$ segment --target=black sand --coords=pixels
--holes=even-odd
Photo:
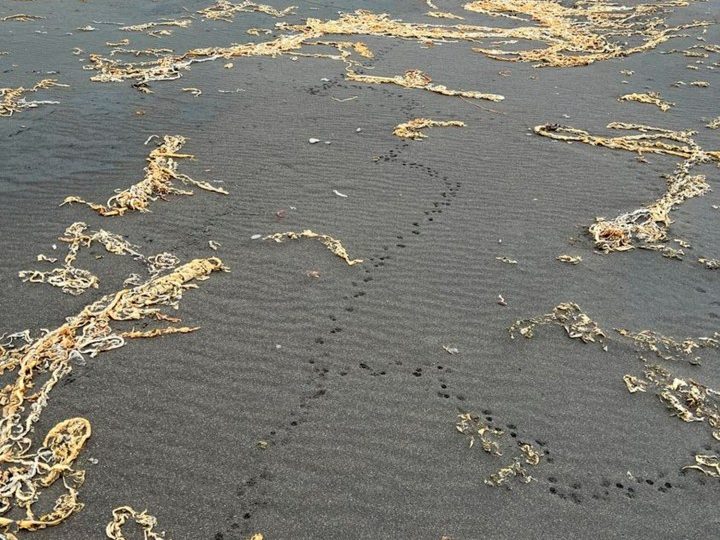
[[[260,531],[268,538],[364,538],[707,537],[716,535],[718,481],[680,470],[697,452],[720,453],[706,425],[681,423],[651,394],[629,395],[621,376],[642,372],[635,350],[611,335],[608,351],[569,339],[559,327],[542,327],[534,340],[510,339],[506,329],[514,320],[548,312],[561,301],[576,302],[603,327],[649,328],[678,337],[712,334],[720,319],[718,276],[695,263],[697,256],[720,257],[718,190],[690,201],[675,212],[671,236],[690,240],[694,248],[682,263],[647,251],[597,255],[584,232],[596,215],[613,216],[659,197],[676,160],[651,156],[642,164],[630,153],[550,141],[527,131],[538,123],[557,122],[599,133],[612,120],[699,131],[697,138],[706,149],[720,147],[719,134],[702,126],[720,113],[718,71],[685,69],[692,59],[659,52],[698,43],[692,38],[671,41],[648,53],[574,69],[540,69],[488,59],[459,43],[423,48],[414,42],[375,38],[363,40],[378,53],[373,74],[392,75],[420,67],[442,85],[506,95],[504,103],[471,102],[398,87],[357,85],[344,81],[341,63],[309,58],[235,58],[233,70],[214,62],[196,66],[179,81],[153,83],[154,95],[141,95],[127,83],[93,84],[72,48],[105,52],[104,42],[130,37],[135,46],[186,48],[248,41],[247,27],[270,27],[276,20],[260,14],[237,14],[234,24],[197,21],[163,40],[126,34],[96,20],[136,23],[181,16],[207,2],[59,2],[2,2],[2,15],[23,11],[48,17],[35,23],[0,23],[2,86],[28,85],[50,75],[72,87],[44,92],[40,98],[61,101],[0,120],[0,203],[2,306],[0,332],[56,327],[91,301],[118,288],[137,263],[93,250],[82,259],[101,276],[101,288],[73,298],[47,286],[21,283],[17,271],[40,266],[35,260],[73,220],[121,233],[150,252],[168,250],[185,259],[218,254],[233,272],[215,276],[183,297],[180,314],[185,322],[203,327],[196,333],[133,342],[79,366],[53,394],[36,432],[43,433],[62,418],[86,416],[94,432],[79,461],[88,478],[80,493],[86,509],[58,527],[22,537],[61,539],[102,538],[113,507],[128,504],[150,512],[173,539],[240,539]],[[223,183],[229,197],[202,192],[153,204],[152,213],[102,219],[83,206],[57,206],[70,193],[98,202],[140,179],[149,147],[142,144],[152,134],[184,134],[197,161],[179,165],[190,176]],[[503,463],[472,447],[454,429],[456,414],[468,410],[484,414],[522,440],[542,442],[546,459],[530,472],[538,481],[492,489],[482,479]],[[422,23],[427,6],[419,2],[308,2],[291,21],[363,6]],[[335,236],[364,264],[351,268],[314,242],[267,243],[250,240],[252,235],[307,228]],[[394,125],[418,116],[465,121],[465,129],[431,129],[425,142],[402,141],[391,135]],[[701,368],[677,364],[677,373],[720,387],[719,355],[712,351]],[[616,101],[622,93],[658,90],[677,106],[665,114],[652,106]],[[718,18],[720,4],[715,0],[678,10],[677,21]],[[582,254],[583,263],[573,267],[554,260],[560,253]],[[670,87],[676,81],[708,80],[710,88]],[[720,43],[716,25],[705,34],[708,43]],[[705,167],[711,186],[717,185],[718,169]],[[200,98],[181,91],[182,87],[202,88]],[[497,255],[519,260],[516,266],[496,261]],[[216,254],[208,247],[209,239],[223,244]],[[448,355],[442,345],[458,347],[460,354]],[[309,145],[311,136],[332,143]],[[95,32],[74,31],[90,23]]]

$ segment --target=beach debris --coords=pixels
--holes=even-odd
[[[217,251],[218,248],[222,246],[222,244],[218,242],[213,240],[209,240],[208,243],[209,246],[212,250]]]
[[[350,266],[357,264],[362,263],[364,259],[350,259],[346,250],[340,241],[328,235],[316,233],[308,229],[301,232],[295,232],[291,231],[282,233],[275,233],[264,237],[263,240],[273,240],[280,243],[287,239],[294,240],[305,238],[319,240],[329,250],[334,254],[345,261]]]
[[[264,540],[265,538],[263,534],[261,533],[255,533],[247,540]]]
[[[529,319],[517,320],[509,329],[510,336],[514,340],[516,332],[526,338],[533,338],[536,327],[550,324],[562,326],[570,338],[581,340],[585,343],[598,342],[607,350],[606,335],[590,317],[575,303],[561,303],[554,308],[553,312]]]
[[[720,332],[715,332],[712,337],[686,338],[680,341],[651,330],[645,330],[634,332],[621,328],[616,330],[620,335],[631,340],[642,350],[651,352],[660,358],[667,361],[679,361],[686,360],[692,364],[699,364],[701,360],[695,353],[702,349],[720,349]]]
[[[219,0],[214,4],[197,12],[202,15],[204,19],[215,20],[221,20],[229,22],[233,21],[235,13],[244,12],[256,12],[263,13],[278,18],[293,14],[293,10],[298,6],[290,6],[281,10],[276,9],[269,5],[261,4],[246,0],[238,4],[234,4],[228,0]]]
[[[123,39],[116,42],[106,42],[105,45],[109,47],[121,47],[126,46],[130,44],[130,41],[127,37]]]
[[[625,69],[619,71],[620,74],[628,76],[632,76],[635,72],[633,70],[629,70]]]
[[[664,257],[677,260],[682,260],[685,254],[682,249],[676,249],[672,247],[665,244],[642,244],[638,246],[641,250],[642,249],[660,252]]]
[[[88,32],[95,31],[96,29],[96,28],[90,25],[86,25],[86,26],[75,29],[78,31]]]
[[[53,286],[62,288],[63,292],[74,295],[82,294],[89,288],[97,288],[99,284],[98,278],[89,271],[73,266],[81,247],[89,247],[95,242],[101,244],[108,252],[120,255],[131,254],[142,257],[142,255],[135,251],[136,246],[130,244],[120,236],[101,230],[87,234],[87,224],[80,222],[76,222],[66,228],[64,235],[59,237],[60,241],[68,243],[68,251],[61,266],[57,267],[50,271],[21,271],[17,274],[24,282],[39,283],[47,283]],[[37,260],[41,260],[39,255]]]
[[[393,133],[396,137],[417,140],[427,138],[427,135],[421,132],[422,129],[437,127],[464,127],[465,123],[461,121],[440,121],[424,118],[416,118],[407,122],[399,124],[394,128]]]
[[[501,429],[491,427],[487,424],[483,422],[480,416],[468,412],[468,413],[459,414],[456,424],[457,431],[465,435],[469,440],[469,447],[472,448],[478,439],[482,448],[486,452],[498,456],[503,456],[498,441],[503,432]]]
[[[179,19],[177,20],[164,20],[120,27],[118,30],[134,32],[144,32],[150,29],[149,35],[156,37],[164,35],[170,35],[171,31],[163,28],[162,30],[153,30],[162,27],[175,27],[186,28],[190,26],[193,20],[189,19]]]
[[[132,273],[123,282],[123,287],[134,287],[139,285],[143,283],[143,278],[138,274]]]
[[[273,33],[273,29],[261,28],[249,28],[246,32],[247,34],[257,36],[265,35],[269,35]]]
[[[698,259],[698,262],[707,268],[713,270],[720,269],[720,259],[712,258],[704,258],[702,257]]]
[[[657,395],[674,416],[685,422],[705,422],[709,425],[713,439],[720,440],[720,393],[691,379],[687,380],[673,376],[668,370],[658,365],[646,365],[644,370],[645,380],[638,382],[644,386],[654,385]]]
[[[669,227],[672,222],[669,215],[671,211],[684,201],[707,193],[710,188],[704,175],[691,175],[690,171],[696,166],[711,162],[720,162],[720,151],[705,151],[693,140],[694,131],[675,131],[636,124],[614,122],[606,126],[611,129],[640,131],[639,134],[614,137],[594,136],[583,130],[554,124],[537,125],[534,130],[538,135],[566,142],[580,142],[591,145],[634,152],[641,156],[645,154],[658,154],[678,157],[683,159],[672,174],[667,176],[667,189],[664,195],[655,201],[634,211],[623,214],[611,220],[600,217],[587,229],[595,242],[595,246],[605,253],[630,250],[638,246],[638,241],[645,247],[663,242],[667,237]]]
[[[464,20],[463,16],[459,16],[449,12],[433,11],[429,11],[425,13],[427,16],[435,18],[448,19]]]
[[[57,101],[26,101],[25,95],[29,93],[33,93],[39,90],[55,87],[69,87],[69,85],[61,84],[54,79],[43,79],[30,88],[19,87],[15,88],[0,88],[0,117],[5,116],[9,117],[15,113],[46,104],[57,104]]]
[[[703,88],[709,87],[711,85],[706,81],[692,81],[691,83],[690,81],[690,86],[698,87]]]
[[[190,93],[194,96],[197,97],[201,95],[202,93],[203,92],[199,89],[194,87],[186,87],[181,89],[183,90],[181,91]]]
[[[342,198],[346,198],[349,196],[343,193],[342,193],[335,189],[333,189],[333,193],[337,196]]]
[[[498,304],[502,306],[507,306],[507,303],[503,296],[499,294],[498,296],[497,303]]]
[[[360,74],[356,73],[350,66],[346,70],[346,79],[351,81],[372,84],[393,84],[407,88],[421,89],[440,94],[450,96],[458,96],[467,98],[488,100],[496,102],[504,100],[504,96],[496,94],[481,93],[476,91],[452,90],[443,85],[433,84],[430,76],[420,70],[415,69],[406,71],[404,75],[389,77]]]
[[[646,392],[646,382],[639,379],[635,376],[627,374],[623,376],[623,380],[627,388],[630,393],[642,392]]]
[[[680,245],[683,248],[687,249],[691,249],[692,247],[690,243],[682,239],[676,238],[677,239],[673,239],[673,241]]]
[[[711,129],[720,129],[720,116],[717,117],[712,119],[706,126],[707,127]]]
[[[684,466],[682,470],[691,469],[698,470],[707,476],[715,478],[720,478],[720,458],[716,455],[702,454],[698,454],[694,456],[695,462],[694,464]]]
[[[556,260],[566,263],[574,265],[576,265],[582,262],[582,257],[578,255],[572,256],[574,255],[570,255],[564,254],[556,257]]]
[[[500,442],[504,434],[503,430],[493,427],[482,421],[481,416],[468,412],[459,414],[456,423],[456,430],[468,438],[471,449],[478,440],[484,452],[500,458],[503,454],[500,446]],[[491,486],[496,487],[507,484],[511,479],[516,477],[523,483],[528,483],[533,480],[525,465],[536,466],[540,463],[541,455],[531,444],[518,441],[519,455],[513,457],[510,464],[499,469],[485,478],[484,483]]]
[[[320,142],[321,142],[321,140],[316,138],[309,138],[308,140],[309,144],[316,144]]]
[[[627,56],[656,48],[660,44],[679,35],[680,30],[707,24],[698,22],[671,28],[664,25],[663,15],[671,11],[671,7],[688,5],[684,0],[652,4],[636,4],[625,6],[603,1],[586,4],[578,2],[568,6],[552,0],[480,0],[466,3],[464,9],[488,15],[516,19],[527,22],[522,16],[529,16],[538,26],[523,26],[507,29],[495,29],[494,37],[506,37],[545,43],[545,48],[525,50],[506,50],[478,48],[472,49],[494,59],[521,62],[532,62],[537,67],[571,67],[588,65],[597,61]],[[640,42],[633,45],[621,40],[621,36],[636,38]]]
[[[165,532],[155,532],[154,529],[157,524],[157,519],[153,516],[148,514],[146,510],[139,512],[128,506],[122,506],[112,510],[113,517],[106,527],[106,537],[112,540],[127,540],[122,532],[122,528],[128,520],[134,521],[143,531],[144,540],[161,540],[165,539]]]
[[[313,278],[316,279],[320,278],[320,271],[316,270],[309,270],[305,272],[307,277]]]
[[[76,222],[66,228],[59,240],[68,244],[68,251],[61,265],[49,271],[30,270],[18,272],[19,277],[25,282],[38,283],[45,283],[61,288],[63,292],[73,295],[80,295],[90,288],[98,288],[99,284],[98,278],[88,270],[76,267],[74,264],[81,248],[89,248],[95,243],[102,245],[108,253],[119,255],[129,255],[144,264],[151,276],[155,276],[176,266],[180,260],[172,254],[165,252],[152,256],[146,257],[137,250],[137,246],[132,245],[120,236],[101,229],[94,231],[89,231],[86,222]],[[40,254],[36,260],[53,263],[57,262],[57,258],[50,258]]]
[[[663,111],[669,110],[675,104],[664,100],[658,92],[650,92],[648,93],[632,93],[624,95],[618,98],[618,101],[633,101],[642,103],[655,105]]]
[[[27,14],[21,13],[18,14],[10,15],[0,18],[0,21],[28,22],[45,19],[45,17]]]
[[[453,347],[445,345],[442,346],[442,347],[447,353],[452,355],[460,353],[457,347]]]
[[[513,265],[518,264],[518,261],[505,256],[498,256],[494,258],[499,261],[507,264],[511,264]]]
[[[279,24],[279,29],[323,34],[384,36],[405,39],[414,39],[424,43],[453,40],[475,42],[485,39],[546,43],[546,48],[524,50],[472,49],[494,59],[521,62],[530,62],[538,66],[568,67],[587,65],[597,61],[626,56],[649,50],[670,39],[678,36],[677,32],[688,28],[702,26],[709,23],[698,22],[671,28],[663,25],[662,15],[671,12],[670,7],[687,5],[682,0],[661,4],[637,4],[631,7],[599,2],[586,6],[579,3],[572,7],[566,7],[552,0],[484,0],[465,3],[464,8],[469,11],[528,22],[523,16],[529,16],[537,26],[522,25],[514,28],[462,25],[449,26],[408,23],[393,19],[386,14],[377,14],[364,10],[343,14],[336,20],[307,19],[302,25]],[[631,45],[616,39],[621,36],[634,36],[639,43]]]
[[[45,330],[37,339],[32,339],[28,330],[0,337],[0,368],[8,382],[0,391],[0,400],[4,405],[0,422],[0,460],[3,470],[13,472],[0,476],[0,490],[3,494],[0,510],[0,527],[1,531],[18,530],[30,531],[60,524],[84,506],[78,500],[78,491],[84,480],[84,471],[74,469],[73,465],[91,434],[90,422],[84,418],[70,418],[60,422],[50,429],[40,445],[35,440],[33,430],[47,404],[52,389],[71,372],[75,363],[83,363],[86,355],[93,357],[103,352],[123,347],[126,338],[152,337],[166,334],[192,332],[193,328],[173,326],[151,330],[126,332],[114,330],[111,325],[119,321],[172,320],[161,311],[162,306],[177,308],[184,291],[194,286],[192,282],[208,278],[212,273],[225,269],[219,258],[193,260],[165,275],[153,278],[139,286],[107,295],[83,308],[78,315],[67,318],[65,323],[53,330]],[[54,506],[42,505],[53,510],[37,515],[33,507],[45,490],[53,485],[60,478],[66,491],[56,499]],[[24,517],[11,517],[14,510],[24,512]]]
[[[86,205],[102,216],[121,216],[130,211],[148,212],[150,203],[160,198],[164,200],[167,195],[193,195],[192,191],[177,188],[173,186],[173,181],[178,180],[184,184],[189,184],[204,190],[227,195],[227,191],[204,181],[195,180],[184,174],[178,172],[178,159],[192,159],[194,155],[177,153],[185,145],[186,139],[179,135],[164,135],[163,143],[149,153],[144,179],[137,183],[109,198],[105,205],[88,202],[77,196],[67,196],[61,205],[73,203],[78,203]]]

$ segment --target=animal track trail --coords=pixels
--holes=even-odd
[[[345,326],[352,323],[367,295],[384,270],[395,260],[404,249],[411,248],[415,239],[423,233],[423,229],[439,221],[443,211],[451,206],[451,201],[461,190],[462,184],[451,180],[432,167],[401,158],[402,150],[408,147],[410,143],[402,142],[395,145],[385,154],[378,158],[377,163],[394,163],[418,172],[429,178],[442,182],[437,194],[425,207],[418,210],[418,216],[404,229],[395,233],[396,244],[383,245],[380,251],[368,257],[359,276],[351,282],[352,291],[343,298],[345,305],[342,316],[332,313],[327,315],[330,323],[323,332],[313,338],[310,346],[315,348],[317,354],[308,361],[309,372],[304,383],[305,390],[298,403],[283,420],[274,425],[267,433],[263,442],[267,444],[264,459],[271,458],[273,447],[287,444],[292,439],[292,432],[306,421],[311,408],[326,396],[328,391],[328,377],[334,373],[326,359],[331,355],[326,346],[342,338]],[[265,502],[262,498],[251,496],[266,479],[262,473],[257,477],[253,477],[238,488],[242,512],[241,519],[236,519],[222,532],[216,534],[217,540],[231,540],[251,533],[250,521],[254,511],[262,508]],[[441,400],[453,399],[459,403],[465,400],[464,396],[453,393],[448,377],[453,371],[443,366],[432,365],[424,369],[435,369],[433,389]],[[362,361],[356,366],[347,366],[335,370],[340,377],[346,376],[354,368],[371,377],[381,377],[387,375],[390,369],[402,369],[402,361],[391,362],[385,366],[379,366],[372,362]],[[344,85],[328,81],[319,88],[323,90]],[[422,368],[418,368],[418,376],[422,375]]]

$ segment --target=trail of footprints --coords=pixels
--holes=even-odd
[[[376,273],[392,263],[396,253],[411,246],[413,239],[421,234],[423,227],[429,226],[440,218],[443,210],[451,205],[451,199],[456,197],[462,186],[461,182],[454,182],[431,167],[401,159],[402,150],[410,145],[405,142],[399,142],[377,160],[378,165],[386,163],[397,163],[421,173],[432,179],[441,179],[443,187],[436,199],[422,211],[422,215],[405,231],[398,231],[395,245],[383,245],[381,251],[367,258],[362,278],[352,282],[353,291],[345,297],[345,316],[352,319],[376,277]],[[322,398],[327,393],[327,378],[332,373],[327,363],[322,360],[330,355],[323,347],[343,332],[338,315],[330,314],[328,318],[330,323],[325,333],[313,338],[312,346],[316,347],[317,353],[309,362],[311,372],[307,381],[308,389],[300,399],[299,404],[289,415],[289,420],[278,424],[266,434],[264,441],[269,447],[287,443],[294,428],[306,421],[309,409],[315,401]],[[454,395],[447,379],[452,370],[441,365],[428,364],[408,369],[398,359],[383,368],[369,361],[360,362],[357,366],[347,366],[337,371],[338,376],[344,377],[354,368],[374,377],[387,375],[389,369],[407,370],[410,376],[419,378],[425,375],[433,378],[433,387],[439,399],[454,399],[460,403],[466,398],[460,394]],[[250,522],[253,511],[265,505],[266,501],[250,495],[261,489],[261,483],[271,481],[270,475],[265,471],[256,477],[252,477],[240,486],[237,493],[242,510],[241,519],[230,518],[231,524],[225,531],[216,533],[215,540],[231,540],[253,532]],[[322,85],[320,89],[325,90],[333,86],[332,81]],[[407,96],[403,94],[394,94],[406,100]],[[413,108],[417,103],[411,103],[408,107]],[[366,85],[357,88],[367,89]]]

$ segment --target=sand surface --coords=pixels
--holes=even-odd
[[[88,52],[108,50],[103,43],[131,37],[134,46],[184,49],[254,40],[244,30],[277,22],[263,14],[239,13],[233,23],[201,21],[161,39],[121,32],[114,26],[90,21],[138,22],[181,17],[209,2],[2,1],[0,15],[22,12],[48,17],[31,23],[0,23],[0,86],[28,85],[50,75],[71,86],[41,94],[59,102],[0,119],[1,332],[57,327],[86,304],[119,288],[138,263],[92,248],[79,259],[100,276],[101,286],[75,298],[49,286],[22,283],[16,272],[38,266],[37,253],[55,254],[51,247],[68,224],[78,220],[123,235],[149,252],[172,251],[182,260],[219,255],[230,269],[185,294],[179,314],[196,333],[136,341],[77,366],[56,390],[35,431],[42,433],[69,416],[86,416],[94,431],[77,464],[88,472],[80,494],[86,508],[58,527],[21,537],[58,540],[101,538],[113,508],[127,504],[154,514],[169,538],[231,540],[262,532],[268,539],[387,538],[705,538],[717,530],[718,481],[681,468],[697,453],[720,453],[705,423],[680,423],[653,394],[629,394],[621,376],[643,370],[633,346],[619,339],[612,328],[651,329],[676,337],[711,335],[720,323],[720,275],[697,264],[697,256],[720,257],[720,190],[687,202],[673,214],[672,236],[694,245],[683,262],[642,250],[607,255],[595,253],[585,228],[598,216],[614,216],[660,196],[677,160],[657,155],[640,162],[631,153],[552,141],[532,134],[533,125],[556,122],[605,134],[607,122],[622,121],[698,131],[696,138],[705,149],[720,148],[720,133],[703,126],[720,112],[720,70],[689,71],[690,58],[660,52],[695,44],[698,31],[646,53],[572,69],[537,69],[528,64],[500,62],[470,51],[466,42],[423,48],[415,41],[363,37],[375,54],[373,74],[393,75],[419,67],[443,85],[505,95],[503,103],[473,102],[390,85],[374,86],[345,82],[342,63],[314,58],[244,58],[195,66],[178,81],[152,83],[153,94],[140,94],[128,83],[96,84],[82,67]],[[140,179],[151,134],[183,134],[196,161],[181,163],[182,172],[223,185],[229,196],[203,192],[153,203],[152,212],[104,219],[81,205],[57,207],[68,194],[99,202]],[[531,483],[493,489],[482,480],[505,462],[474,448],[454,429],[458,412],[473,411],[545,452]],[[514,320],[546,313],[564,301],[577,302],[609,334],[608,349],[571,339],[557,326],[542,327],[533,340],[510,339],[507,329]],[[410,21],[431,23],[424,2],[322,2],[304,2],[290,22],[365,6]],[[330,234],[365,263],[349,267],[316,242],[275,243],[250,240],[255,235],[303,228]],[[464,121],[467,127],[429,130],[425,141],[405,141],[391,135],[395,125],[416,117]],[[720,354],[711,350],[702,366],[676,363],[674,373],[720,387]],[[617,102],[619,94],[654,90],[677,105],[667,113],[649,105]],[[673,20],[719,19],[720,2],[713,0],[679,10]],[[563,252],[584,257],[576,267],[555,260]],[[670,86],[677,81],[707,80],[711,87]],[[708,43],[720,43],[717,25],[703,33]],[[708,182],[716,188],[719,170],[707,165]],[[519,261],[515,266],[495,260],[504,256]],[[488,20],[465,13],[469,24]],[[180,90],[200,87],[199,98]]]

